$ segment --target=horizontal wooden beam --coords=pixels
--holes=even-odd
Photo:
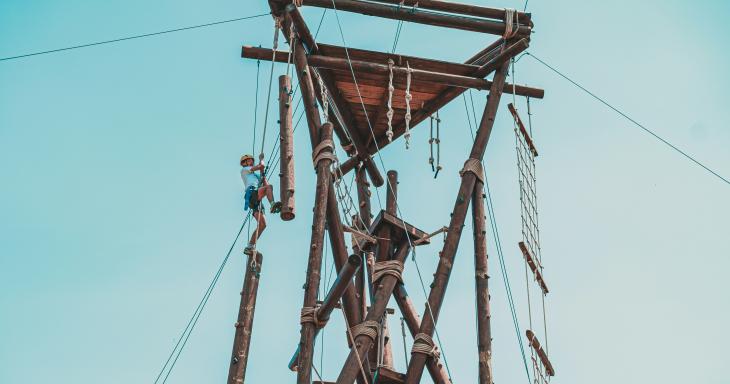
[[[383,3],[368,2],[357,0],[302,0],[303,5],[351,12],[380,17],[462,30],[500,35],[505,32],[505,23],[501,21],[496,21],[479,18],[454,15],[424,11],[407,7],[395,6]],[[528,36],[531,32],[531,27],[524,25],[518,25],[516,32],[516,36]]]
[[[460,14],[464,15],[495,19],[504,20],[506,11],[505,9],[492,8],[469,4],[465,4],[447,1],[437,0],[371,0],[376,2],[397,5],[413,9],[415,4],[416,9],[426,9],[436,11]],[[517,11],[518,23],[531,26],[531,14]]]

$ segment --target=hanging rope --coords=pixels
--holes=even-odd
[[[434,117],[432,114],[430,117],[429,115],[430,121],[430,136],[428,141],[430,149],[430,156],[428,161],[430,166],[431,166],[432,172],[435,172],[434,160],[434,140],[435,142],[434,135]]]
[[[405,131],[404,135],[406,147],[409,150],[411,133],[410,132],[411,111],[411,107],[410,105],[412,98],[410,91],[411,81],[411,76],[412,70],[410,67],[408,62],[406,62],[407,70],[406,87],[405,91],[406,111],[404,119],[405,121]]]
[[[386,134],[389,142],[392,142],[393,136],[392,120],[394,113],[392,106],[392,100],[393,94],[395,89],[393,85],[393,70],[394,62],[392,59],[388,59],[389,78],[388,91],[387,111],[386,115],[388,120],[388,128]]]
[[[439,112],[437,109],[436,114],[436,136],[435,140],[436,146],[436,170],[434,175],[434,179],[438,177],[439,172],[443,169],[440,163],[440,124],[441,120],[439,116]]]
[[[324,123],[329,122],[329,102],[327,90],[324,85],[322,77],[317,73],[317,78],[320,90],[320,94],[322,102],[322,109],[323,119]]]
[[[288,38],[290,48],[289,51],[287,59],[286,74],[287,78],[289,75],[290,69],[292,62],[292,58],[293,58],[296,45],[294,42],[295,35],[294,34],[294,27],[293,23],[290,23],[289,34],[289,40]],[[291,89],[290,91],[290,96],[291,94]]]
[[[281,26],[281,18],[278,17],[274,17],[275,24],[274,29],[274,34],[272,54],[272,60],[269,81],[266,107],[265,111],[264,122],[261,146],[261,150],[259,156],[259,161],[263,161],[264,157],[264,149],[267,127],[272,88],[274,68],[275,62],[275,56],[278,45],[279,30]]]

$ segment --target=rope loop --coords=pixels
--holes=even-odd
[[[378,330],[380,325],[377,321],[368,320],[354,326],[349,330],[352,334],[353,340],[362,335],[363,335],[369,338],[373,341],[377,338],[378,334]]]
[[[375,282],[386,276],[391,276],[395,277],[398,281],[402,281],[402,274],[404,267],[403,262],[396,260],[385,260],[387,261],[375,262],[372,269],[372,281]]]
[[[473,158],[469,158],[465,163],[463,168],[459,173],[462,178],[466,173],[470,173],[474,174],[477,179],[484,183],[484,172],[482,164],[479,160]]]
[[[432,337],[424,333],[419,333],[415,336],[411,352],[411,354],[417,353],[424,354],[432,358],[437,361],[440,357],[440,353],[433,340]]]
[[[323,328],[326,324],[328,320],[320,321],[318,318],[318,313],[320,306],[316,306],[314,307],[304,307],[301,309],[300,324],[304,324],[309,323],[313,324],[317,329]]]

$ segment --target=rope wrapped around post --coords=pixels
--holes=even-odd
[[[459,173],[462,178],[466,173],[473,173],[478,180],[484,183],[484,171],[481,162],[477,159],[469,158],[465,163],[463,167]]]
[[[433,340],[430,336],[424,333],[418,333],[414,338],[411,354],[417,353],[424,354],[432,358],[437,362],[440,357],[440,353]]]
[[[357,338],[358,336],[363,335],[369,338],[373,341],[377,338],[380,325],[377,321],[368,320],[361,323],[352,327],[350,330],[353,340]]]
[[[319,161],[323,159],[329,159],[334,162],[338,160],[334,153],[334,145],[333,141],[328,139],[321,142],[314,148],[312,158],[313,156],[313,164],[315,168],[316,168]],[[329,151],[325,150],[329,149]]]
[[[318,315],[319,305],[314,307],[304,307],[301,309],[300,324],[311,323],[318,329],[323,328],[326,324],[328,320],[321,321],[318,319]]]
[[[507,8],[509,9],[505,9],[505,30],[503,36],[506,43],[506,40],[516,35],[519,28],[519,24],[517,18],[517,13],[515,9]]]
[[[395,260],[385,260],[387,261],[375,262],[373,268],[372,281],[375,282],[388,275],[396,277],[397,281],[402,281],[402,274],[404,267],[403,261]]]

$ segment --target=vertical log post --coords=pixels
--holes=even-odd
[[[256,300],[262,261],[263,257],[261,253],[256,252],[255,256],[249,255],[248,258],[242,291],[238,317],[235,327],[235,333],[231,363],[228,376],[228,384],[240,384],[244,382],[249,352]]]
[[[463,172],[461,184],[452,214],[448,231],[431,288],[428,299],[429,310],[428,306],[424,314],[419,333],[429,337],[433,336],[435,325],[442,304],[460,239],[467,211],[472,195],[477,177],[474,172]],[[475,161],[480,162],[483,158],[484,154],[492,129],[497,110],[501,97],[509,65],[507,60],[495,74],[483,115],[480,124],[468,161]],[[421,353],[413,353],[406,374],[406,384],[415,384],[420,383],[426,362],[431,356]]]
[[[415,337],[419,330],[421,321],[414,305],[408,294],[406,289],[403,283],[399,282],[394,291],[394,297],[397,304],[412,337]],[[451,384],[448,374],[443,365],[433,359],[429,359],[427,362],[426,367],[434,383],[439,384]]]
[[[287,75],[281,75],[279,78],[279,109],[280,139],[280,199],[282,206],[280,216],[282,220],[289,221],[295,219],[295,201],[294,197],[295,187],[294,152],[291,98],[291,78]]]
[[[472,218],[474,235],[475,277],[475,282],[477,314],[478,361],[479,377],[479,384],[493,384],[491,359],[492,350],[491,339],[491,318],[489,302],[490,298],[488,286],[488,259],[486,241],[486,230],[484,200],[483,182],[476,180],[472,198]]]
[[[388,185],[387,183],[386,211],[394,216],[398,217],[397,199],[398,187],[398,172],[391,170],[387,172]],[[382,322],[383,324],[383,364],[387,367],[394,367],[394,364],[391,340],[386,312],[383,316]],[[388,251],[388,259],[392,254],[392,249]]]
[[[374,339],[365,334],[355,335],[355,344],[351,350],[336,382],[338,384],[352,384],[355,380],[359,373],[361,359],[366,358],[368,352],[374,344],[377,334]],[[385,275],[379,281],[374,282],[375,292],[372,304],[365,318],[365,323],[377,323],[382,317],[385,312],[387,304],[398,281],[397,277],[390,275]],[[410,247],[407,240],[403,240],[399,245],[393,260],[404,262],[409,253]]]
[[[371,226],[371,206],[369,184],[367,180],[366,171],[362,166],[357,169],[356,178],[358,202],[360,223],[364,228],[360,229],[366,231]],[[372,288],[369,280],[370,272],[367,263],[367,252],[360,252],[362,265],[361,270],[356,279],[356,285],[359,296],[363,314],[367,313],[367,303],[366,296],[372,296]]]
[[[326,217],[328,191],[331,181],[331,173],[330,168],[332,161],[331,157],[333,149],[332,142],[333,127],[330,123],[326,123],[321,126],[320,140],[313,154],[316,166],[317,176],[313,220],[307,271],[307,279],[304,287],[305,291],[303,305],[303,310],[313,310],[316,304],[320,281],[322,258]],[[297,376],[297,384],[310,384],[316,326],[314,322],[302,321],[299,358]],[[312,106],[304,106],[308,108]]]

